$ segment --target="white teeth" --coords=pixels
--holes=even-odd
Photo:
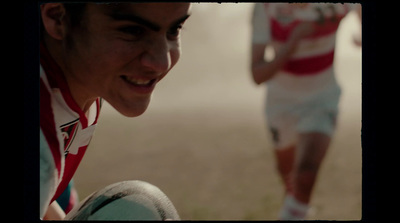
[[[140,85],[146,85],[150,83],[151,81],[152,80],[137,79],[126,76],[125,80],[126,79],[129,82],[133,84]]]

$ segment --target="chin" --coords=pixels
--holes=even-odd
[[[132,110],[124,111],[120,111],[118,110],[121,114],[127,117],[137,117],[143,114],[146,110],[147,109],[142,109],[144,110],[140,110],[130,111]]]
[[[113,104],[109,102],[111,106],[113,106],[118,112],[127,117],[136,117],[141,115],[147,110],[150,100],[149,101],[140,103],[121,104]]]

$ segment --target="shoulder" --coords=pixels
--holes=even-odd
[[[256,3],[254,6],[252,18],[251,22],[252,28],[252,43],[255,44],[265,44],[269,42],[270,40],[270,29],[268,17],[265,11],[267,9],[266,8],[265,4],[261,3]]]
[[[266,11],[266,5],[262,3],[255,3],[253,9],[253,13],[252,17],[253,21],[256,19],[260,19],[261,21],[261,19],[265,20],[266,18],[266,14],[265,9]]]

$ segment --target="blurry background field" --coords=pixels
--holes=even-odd
[[[263,111],[265,92],[265,86],[254,86],[249,72],[250,22],[253,3],[230,4],[204,3],[192,5],[192,15],[185,25],[182,35],[182,57],[176,66],[158,86],[153,96],[151,104],[145,114],[137,118],[125,118],[106,103],[103,107],[95,135],[74,179],[81,199],[98,189],[115,182],[132,179],[144,180],[157,186],[169,196],[183,219],[192,220],[207,220],[211,219],[232,220],[275,220],[283,198],[281,184],[275,169],[275,164],[269,132],[265,128]],[[347,220],[361,219],[361,49],[352,44],[352,35],[359,31],[357,16],[353,12],[343,20],[338,33],[335,66],[338,80],[343,89],[337,130],[319,175],[311,203],[314,208],[310,219],[328,219]]]

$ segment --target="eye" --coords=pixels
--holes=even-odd
[[[182,28],[182,24],[178,24],[180,25],[174,26],[169,30],[168,30],[167,34],[169,39],[174,40],[178,39],[178,38],[180,34],[180,32]]]
[[[127,26],[119,28],[117,29],[121,32],[127,34],[136,39],[139,38],[144,35],[145,31],[145,28],[140,26],[135,25],[133,26]]]

